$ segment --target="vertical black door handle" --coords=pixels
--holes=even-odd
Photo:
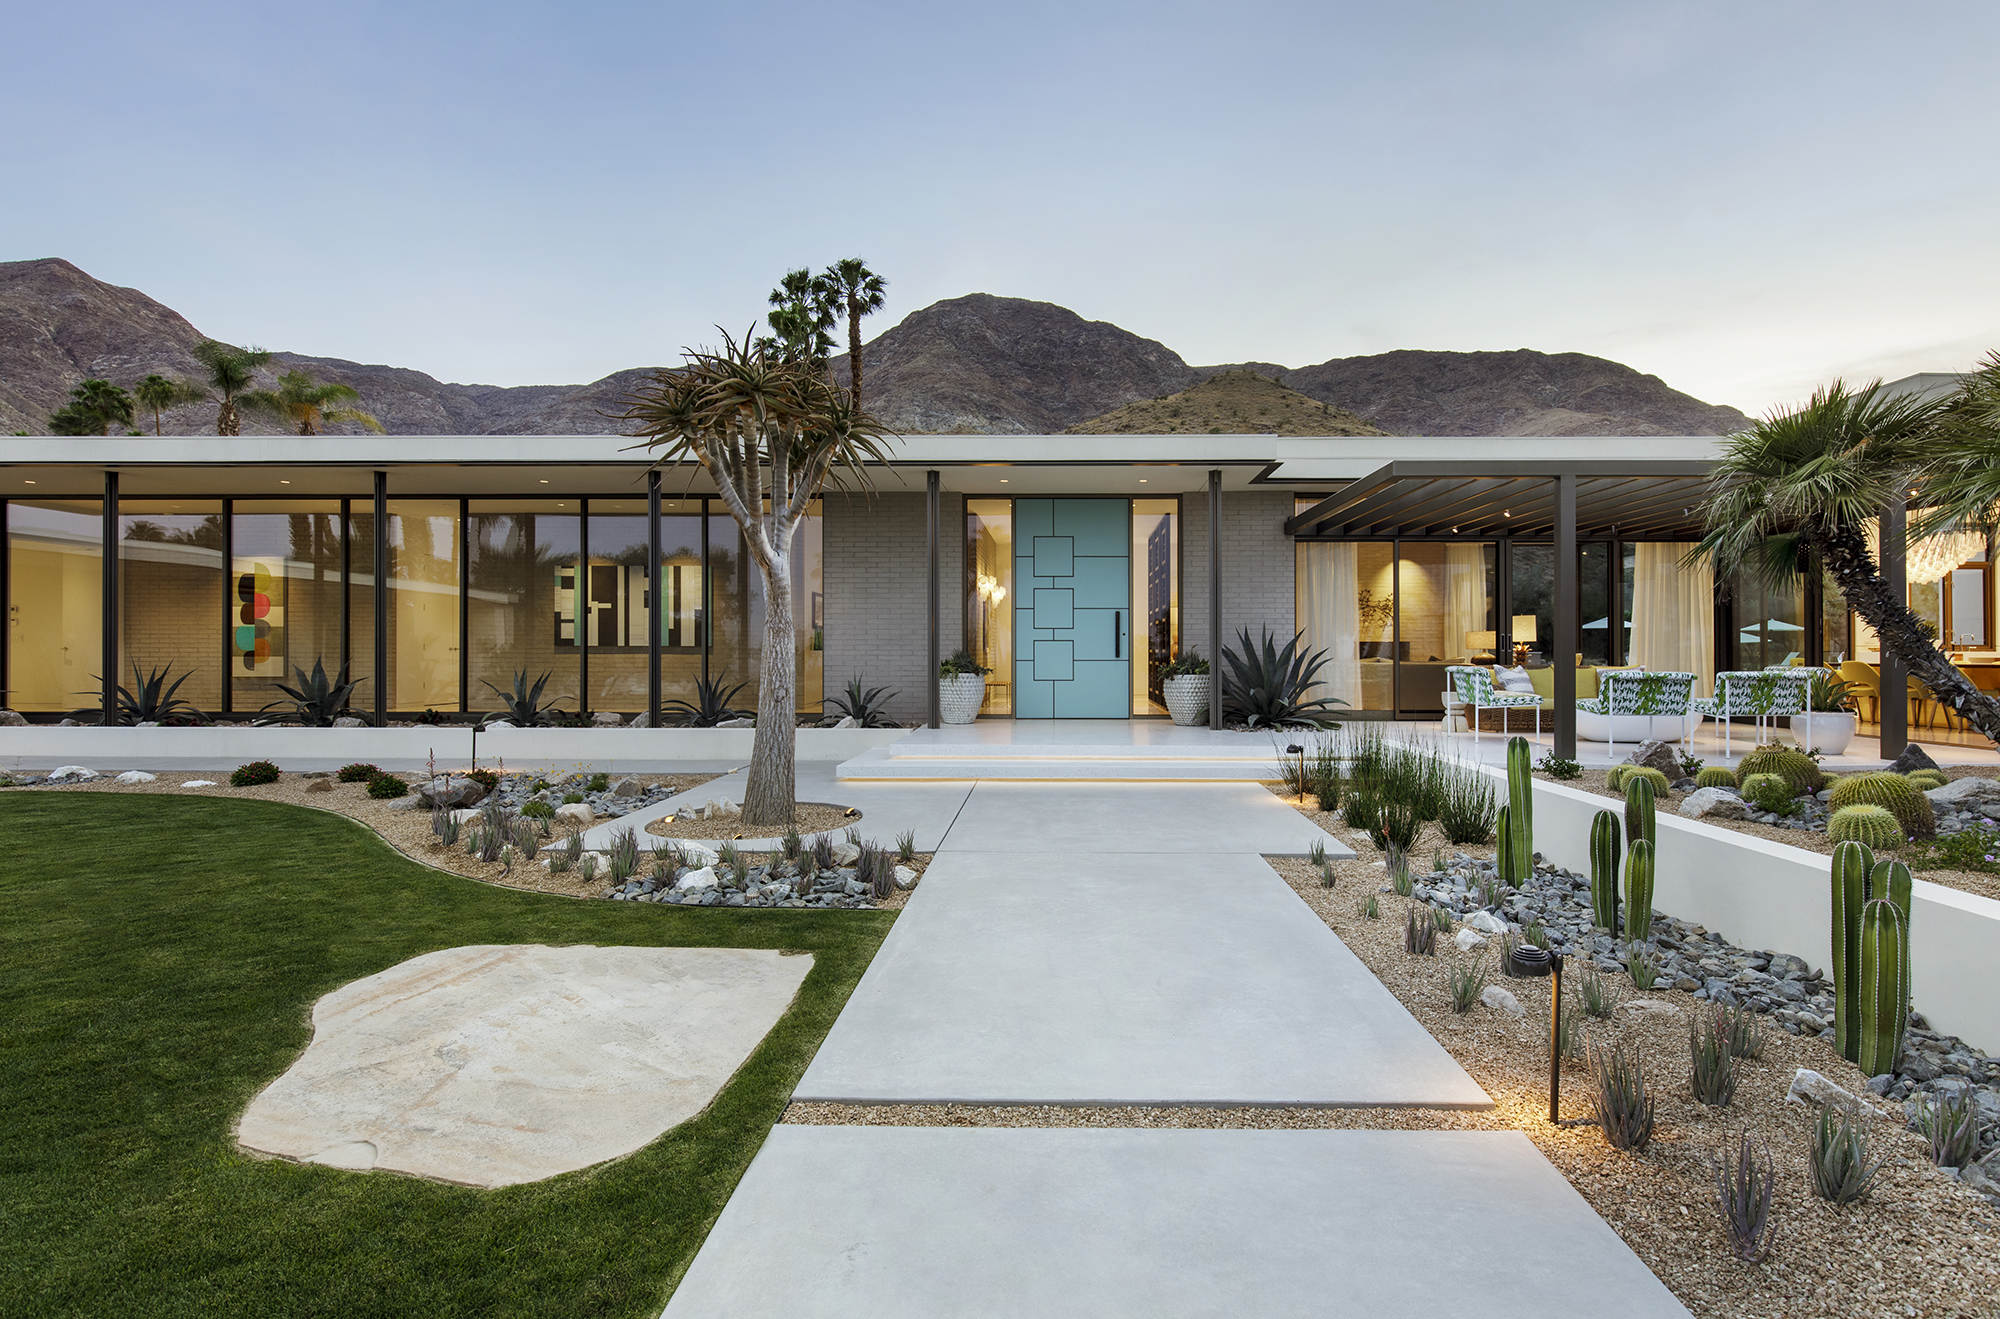
[[[1122,658],[1122,628],[1121,624],[1122,616],[1120,611],[1114,610],[1113,616],[1114,634],[1114,658]]]

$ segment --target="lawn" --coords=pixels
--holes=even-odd
[[[7,791],[0,795],[0,831],[9,861],[0,875],[0,1275],[0,1313],[11,1315],[284,1316],[657,1315],[894,919],[890,913],[728,910],[585,901],[493,888],[417,866],[360,826],[327,813],[252,801]],[[355,1174],[247,1156],[230,1135],[246,1103],[293,1061],[310,1039],[309,1006],[325,992],[429,950],[485,942],[803,948],[816,958],[798,1000],[709,1109],[628,1158],[524,1187],[475,1191],[388,1173]]]

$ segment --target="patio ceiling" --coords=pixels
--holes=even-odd
[[[1575,475],[1577,536],[1671,541],[1700,539],[1699,504],[1708,492],[1708,464],[1699,461],[1633,459],[1583,463],[1536,461],[1395,461],[1352,483],[1286,521],[1287,534],[1309,537],[1404,536],[1434,535],[1550,537],[1556,533],[1556,477]]]

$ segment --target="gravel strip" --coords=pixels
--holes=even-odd
[[[745,824],[740,815],[710,819],[699,818],[692,812],[704,803],[695,803],[680,814],[651,821],[644,827],[647,833],[662,837],[716,841],[752,837],[756,838],[781,837],[785,831],[785,825]],[[802,837],[824,832],[840,832],[860,824],[863,814],[853,808],[826,803],[796,803],[791,825]]]

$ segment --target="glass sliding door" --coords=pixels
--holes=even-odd
[[[499,709],[499,692],[513,692],[517,675],[523,675],[530,688],[546,674],[541,700],[572,713],[578,709],[578,667],[573,624],[561,595],[566,583],[572,588],[581,527],[574,502],[481,500],[469,503],[466,616],[468,703],[473,710]]]
[[[99,500],[10,500],[6,505],[6,532],[9,542],[8,691],[3,699],[16,711],[50,713],[101,706],[102,571],[103,521]]]
[[[178,500],[121,500],[120,505],[119,581],[120,685],[136,691],[134,665],[143,676],[164,668],[172,673],[167,685],[186,677],[174,694],[202,710],[220,709],[222,686],[222,637],[215,626],[224,597],[223,531],[220,501]]]
[[[1490,543],[1404,542],[1400,544],[1397,577],[1397,714],[1417,716],[1442,714],[1447,666],[1474,662],[1491,655],[1496,619],[1496,547]]]
[[[1167,715],[1162,690],[1162,673],[1179,651],[1179,501],[1175,499],[1135,499],[1132,503],[1131,567],[1132,634],[1134,651],[1132,715]]]
[[[283,698],[277,684],[296,685],[296,668],[311,672],[317,662],[330,675],[337,675],[343,661],[341,595],[343,588],[340,505],[338,500],[308,501],[236,501],[232,507],[230,586],[226,602],[231,709],[247,715]],[[365,686],[354,693],[351,708],[358,713],[372,708],[372,695]]]
[[[966,540],[965,647],[988,672],[980,715],[1012,715],[1013,671],[1013,509],[1011,500],[968,498],[965,502]]]
[[[401,711],[456,711],[459,705],[459,506],[457,500],[391,500],[389,504],[389,709]]]

